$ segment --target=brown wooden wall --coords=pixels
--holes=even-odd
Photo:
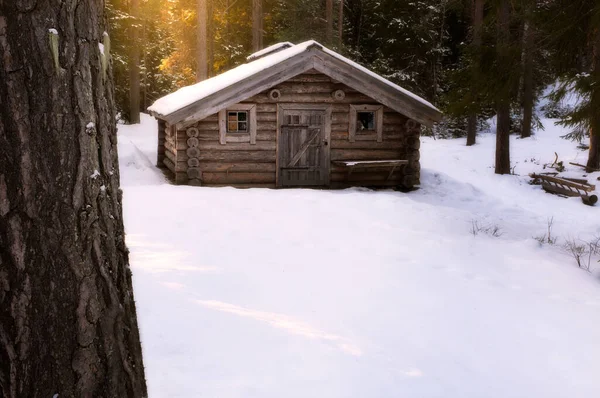
[[[355,142],[349,142],[349,120],[350,104],[378,104],[376,101],[342,84],[336,83],[326,76],[316,72],[309,72],[291,79],[243,102],[257,104],[257,130],[256,145],[229,142],[223,146],[219,142],[218,114],[214,114],[190,126],[198,129],[197,141],[190,142],[196,149],[190,148],[186,129],[179,129],[175,135],[169,125],[165,126],[164,163],[175,175],[177,183],[201,184],[207,186],[276,187],[277,104],[288,103],[319,104],[332,104],[331,158],[331,187],[366,186],[391,186],[404,185],[410,187],[419,183],[420,170],[419,157],[419,124],[408,124],[412,129],[407,128],[408,118],[384,106],[383,129],[383,142],[378,142],[374,139],[365,140],[359,136]],[[349,175],[347,168],[339,165],[335,161],[368,160],[385,160],[402,159],[410,161],[408,165],[399,167],[389,180],[389,171],[354,171]],[[275,101],[270,99],[268,94],[273,88],[281,91],[281,98]],[[343,90],[346,94],[344,100],[333,100],[332,93],[337,90]],[[159,124],[159,164],[160,160],[160,128]]]

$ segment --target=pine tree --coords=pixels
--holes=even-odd
[[[253,41],[253,52],[257,52],[263,48],[263,19],[262,0],[252,0],[252,13],[253,25],[252,29]]]
[[[484,0],[472,0],[472,51],[474,55],[472,62],[471,72],[477,81],[476,75],[478,75],[480,67],[480,52],[482,43],[484,10]],[[477,115],[476,111],[471,111],[468,116],[467,129],[467,146],[471,146],[476,143],[477,123]],[[476,101],[477,95],[477,89],[473,84],[470,89],[471,91],[471,98]]]
[[[510,109],[512,96],[510,81],[508,77],[509,71],[511,67],[510,46],[510,0],[499,0],[497,15],[497,61],[496,66],[499,72],[499,77],[506,77],[507,78],[502,89],[498,93],[496,97],[496,110],[497,118],[496,139],[495,174],[510,174]]]
[[[560,84],[552,97],[556,100],[563,98],[574,89],[580,97],[580,102],[572,111],[567,113],[560,124],[573,128],[579,137],[589,134],[590,138],[589,155],[587,165],[588,171],[600,169],[600,3],[583,0],[552,0],[545,3],[540,17],[542,29],[548,38],[546,46],[553,54],[552,59],[553,65],[560,79]]]
[[[197,54],[196,77],[197,81],[202,81],[208,79],[208,69],[207,56],[208,52],[207,31],[207,24],[208,20],[207,9],[207,0],[197,0]]]
[[[132,22],[130,26],[130,31],[132,43],[130,47],[129,70],[129,76],[130,80],[129,89],[129,122],[132,124],[136,124],[140,122],[140,55],[139,38],[140,22],[139,17],[140,13],[139,6],[139,0],[131,0],[131,9],[130,14],[132,17]]]

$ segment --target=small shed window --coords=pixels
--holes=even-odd
[[[350,105],[349,118],[349,142],[355,142],[358,136],[360,136],[360,140],[371,140],[379,142],[383,142],[383,106],[379,105],[372,105]]]
[[[221,145],[225,145],[228,143],[248,143],[252,145],[256,144],[257,120],[256,104],[236,104],[219,112],[219,140]]]
[[[248,111],[228,111],[228,126],[227,133],[248,133]]]
[[[357,127],[359,131],[375,131],[375,125],[376,125],[375,121],[376,115],[375,117],[375,112],[357,112]]]

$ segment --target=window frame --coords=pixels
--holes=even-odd
[[[256,114],[256,104],[236,104],[220,111],[219,112],[219,141],[221,145],[225,145],[228,143],[248,143],[252,145],[256,144],[257,123]],[[228,125],[228,112],[247,112],[247,118],[246,122],[248,131],[244,132],[229,132]]]
[[[383,142],[383,105],[359,104],[361,105],[350,105],[349,116],[349,142],[356,142],[357,136],[361,136],[361,140],[371,140],[379,142]],[[358,112],[373,112],[375,115],[375,130],[362,131],[358,130],[359,123],[358,122]]]
[[[249,112],[241,110],[231,110],[227,109],[227,134],[247,134],[249,131]],[[232,123],[234,123],[237,125],[237,129],[233,131],[230,128]],[[236,120],[234,121],[230,120],[231,113],[236,115]],[[241,114],[245,114],[245,120],[240,121],[239,117]],[[245,123],[245,128],[243,131],[239,128],[241,123]]]

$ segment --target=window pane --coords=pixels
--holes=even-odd
[[[235,122],[229,122],[228,125],[228,131],[231,132],[236,132],[237,130],[237,122],[233,121]]]
[[[229,112],[228,115],[228,120],[231,121],[237,121],[238,119],[237,120],[238,115],[237,112]]]
[[[245,131],[243,132],[247,131],[247,123],[245,122],[239,122],[238,127],[238,131]]]
[[[357,115],[357,126],[358,130],[375,130],[375,112],[358,112]]]
[[[247,121],[247,113],[245,112],[238,112],[238,121]]]

